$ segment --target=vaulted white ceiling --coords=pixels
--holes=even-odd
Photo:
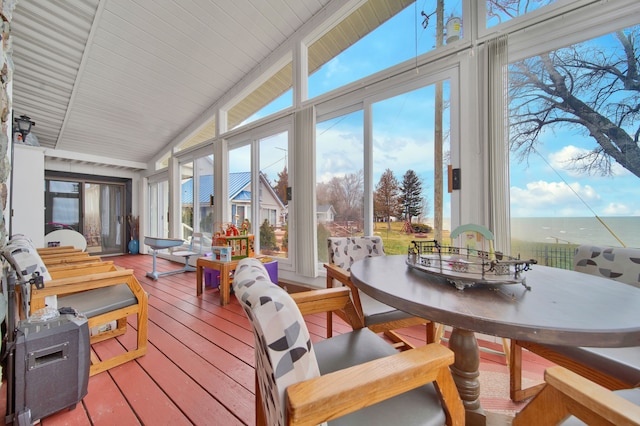
[[[41,146],[119,160],[146,163],[177,138],[199,117],[315,14],[331,0],[94,0],[36,1],[20,0],[13,13],[12,26],[13,56],[15,67],[13,79],[13,115],[28,115],[36,124],[33,130]]]

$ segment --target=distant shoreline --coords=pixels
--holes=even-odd
[[[625,216],[623,217],[601,217],[602,221],[606,224],[607,228],[595,217],[521,217],[511,218],[511,240],[542,242],[560,244],[588,244],[614,246],[640,247],[640,216]]]

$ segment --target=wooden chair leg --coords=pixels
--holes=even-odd
[[[444,325],[440,323],[436,323],[435,326],[434,342],[436,343],[440,343],[443,337],[444,333]]]
[[[510,339],[504,338],[502,339],[503,349],[507,363],[507,367],[509,367],[511,362],[510,357],[510,351],[511,353],[510,346]]]
[[[513,402],[521,401],[535,395],[544,387],[544,383],[530,387],[526,389],[522,389],[522,347],[511,341],[510,344],[508,368],[509,366],[510,388],[510,397]]]
[[[331,311],[330,311],[326,313],[327,317],[327,336],[325,337],[329,338],[332,337],[333,323],[333,316]]]
[[[430,321],[426,323],[426,342],[427,344],[432,343],[439,343],[439,339],[437,342],[436,339],[437,335],[436,334],[436,326],[434,322]]]

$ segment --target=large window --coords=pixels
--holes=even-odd
[[[629,82],[638,77],[635,72],[640,66],[640,25],[510,64],[511,211],[512,249],[550,265],[570,268],[573,249],[578,244],[591,243],[601,245],[640,247],[640,199],[637,195],[640,173],[640,148],[638,144],[640,89]]]
[[[150,182],[148,186],[149,206],[149,220],[148,235],[153,237],[168,238],[169,234],[168,229],[168,222],[167,218],[169,201],[168,184],[167,179],[154,182]]]
[[[194,212],[194,229],[203,233],[207,242],[214,233],[214,225],[216,221],[214,215],[213,190],[214,192],[213,165],[213,156],[209,155],[195,159],[196,170],[198,178],[197,195],[197,208]]]
[[[408,0],[387,1],[371,0],[363,5],[310,45],[308,49],[309,66],[309,98],[314,97],[378,72],[459,39],[463,36],[462,25],[462,3],[458,0],[429,0],[416,3]]]
[[[230,216],[220,225],[225,229],[232,225],[239,229],[241,228],[244,221],[247,220],[255,227],[254,220],[251,213],[251,205],[253,198],[251,182],[252,175],[251,170],[251,145],[249,144],[233,149],[229,153],[229,208]]]
[[[178,238],[186,239],[191,236],[194,231],[194,171],[193,162],[180,163],[181,195],[181,226],[180,226]]]
[[[328,258],[327,247],[327,236],[363,236],[364,224],[364,170],[363,111],[359,111],[317,123],[316,131],[316,205],[318,254],[319,262],[326,262]]]
[[[255,225],[260,227],[260,247],[261,253],[282,258],[288,258],[289,239],[287,207],[288,201],[287,196],[289,185],[288,168],[288,132],[283,132],[259,140],[260,160],[260,203],[259,207],[260,223]]]
[[[207,155],[199,157],[192,161],[181,163],[180,169],[181,173],[181,209],[182,215],[181,238],[187,240],[195,232],[202,232],[204,235],[204,243],[208,244],[213,234],[216,232],[215,227],[216,221],[214,216],[213,189],[214,191],[213,168],[213,155]]]
[[[556,2],[558,0],[486,0],[486,26],[489,28],[539,9],[543,7]]]
[[[449,83],[445,81],[378,102],[373,105],[373,169],[374,197],[373,202],[375,233],[383,237],[386,254],[405,254],[410,241],[415,237],[435,238],[434,227],[437,212],[442,220],[440,230],[450,231],[450,196],[443,188],[444,157],[449,154],[449,109],[444,107],[449,104]],[[439,161],[435,161],[435,152],[440,152]],[[436,239],[443,238],[441,233]]]

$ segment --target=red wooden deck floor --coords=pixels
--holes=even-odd
[[[143,255],[125,255],[111,258],[117,265],[134,270],[138,279],[149,294],[149,340],[148,353],[143,357],[90,378],[88,394],[75,409],[62,411],[42,420],[43,426],[64,425],[150,425],[169,424],[226,425],[255,424],[254,403],[253,337],[247,320],[235,297],[231,296],[231,303],[221,308],[218,290],[207,288],[201,297],[195,297],[195,272],[164,276],[156,282],[145,276],[152,268],[152,257]],[[518,411],[523,404],[513,404],[508,398],[508,377],[504,357],[482,352],[481,377],[484,387],[498,389],[483,391],[482,402],[486,409],[508,412]],[[100,356],[106,356],[120,345],[131,346],[135,344],[135,317],[129,317],[129,331],[123,336],[93,345],[93,350]],[[324,338],[326,329],[325,314],[307,316],[308,327],[314,339]],[[528,362],[527,376],[541,377],[545,363]],[[424,337],[424,328],[403,329],[404,334],[419,343]],[[158,259],[157,268],[159,272],[180,268],[178,264]],[[337,318],[333,329],[338,333],[350,329]],[[2,388],[3,395],[7,388],[5,383]],[[4,407],[5,397],[0,403]]]

